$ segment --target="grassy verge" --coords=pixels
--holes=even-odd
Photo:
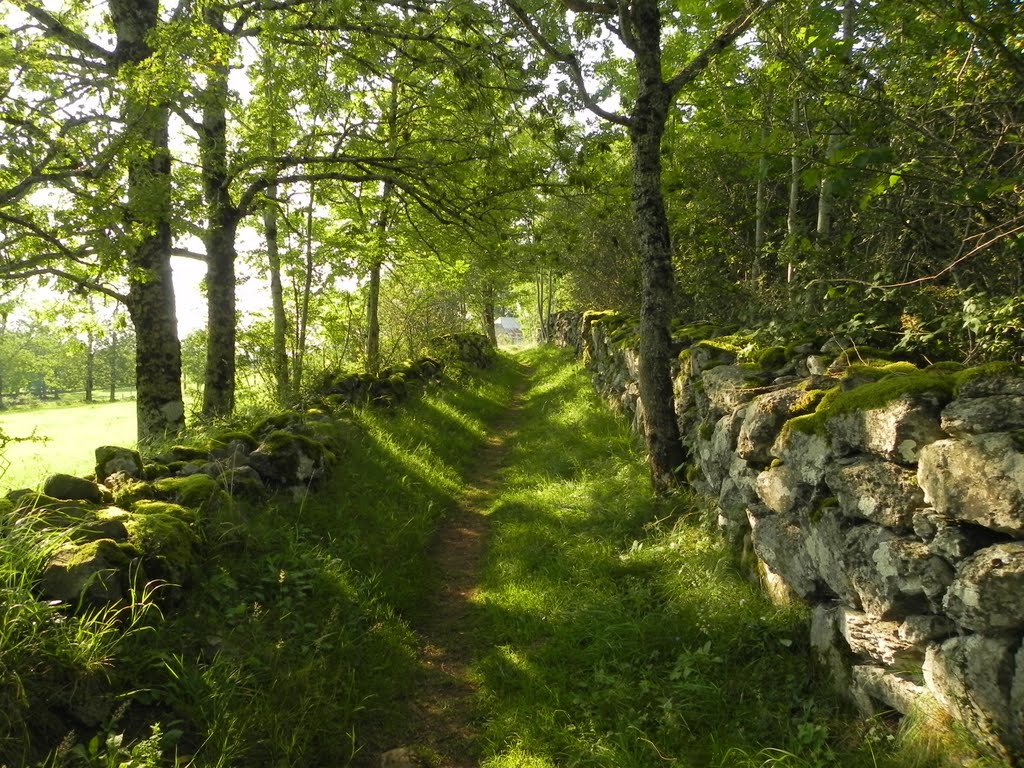
[[[773,606],[734,569],[730,556],[704,522],[708,516],[699,499],[684,495],[665,501],[651,497],[646,469],[622,421],[597,402],[589,381],[572,363],[546,349],[526,354],[535,363],[537,385],[527,396],[521,429],[507,459],[503,488],[491,511],[489,563],[479,600],[481,657],[476,673],[486,714],[487,768],[548,768],[552,766],[871,766],[943,766],[945,746],[932,745],[924,736],[913,740],[884,720],[866,723],[845,716],[811,666],[807,644],[807,617],[801,608]]]
[[[464,471],[486,436],[488,423],[503,412],[520,371],[504,358],[485,376],[467,378],[459,386],[434,387],[393,410],[357,410],[349,423],[339,423],[335,437],[344,457],[331,478],[313,494],[299,498],[279,498],[271,506],[243,513],[237,526],[204,543],[204,563],[191,586],[163,602],[164,620],[112,639],[88,664],[91,687],[78,693],[74,718],[81,721],[86,703],[95,706],[96,728],[68,733],[68,693],[84,679],[65,646],[69,622],[56,607],[46,622],[22,622],[42,637],[15,658],[13,641],[0,648],[0,722],[13,737],[0,740],[0,765],[91,766],[300,766],[377,764],[366,734],[400,733],[403,702],[419,669],[408,621],[433,585],[427,565],[428,547],[440,520],[454,508]],[[10,606],[31,601],[31,581],[42,561],[27,565],[0,559],[0,572],[9,571]],[[22,614],[0,609],[0,632]],[[7,675],[15,663],[28,674]],[[118,692],[113,702],[103,691]]]

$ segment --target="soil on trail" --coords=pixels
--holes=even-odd
[[[430,756],[429,762],[406,761],[401,749],[392,754],[397,758],[393,765],[429,765],[441,768],[473,768],[479,761],[474,718],[474,685],[467,677],[472,655],[471,639],[472,603],[481,571],[486,547],[487,521],[486,512],[492,503],[510,438],[514,435],[522,408],[523,395],[529,386],[529,369],[523,366],[524,377],[515,390],[508,410],[495,425],[474,466],[466,478],[466,490],[457,509],[438,532],[433,557],[439,576],[439,587],[426,606],[421,619],[414,627],[420,639],[420,661],[424,669],[410,706],[411,718],[403,741],[409,752],[416,751]]]

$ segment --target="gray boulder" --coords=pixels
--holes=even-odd
[[[771,460],[771,448],[795,404],[808,396],[804,390],[795,388],[788,388],[760,395],[746,409],[736,446],[736,453],[744,460],[766,464]]]
[[[1013,542],[994,545],[978,552],[960,564],[956,577],[946,595],[944,603],[948,615],[968,630],[987,633],[1024,630],[1024,542]]]
[[[940,423],[943,430],[953,436],[1017,430],[1024,428],[1024,395],[993,395],[988,397],[972,398],[961,397],[951,403],[942,411]]]
[[[826,482],[837,498],[843,513],[852,518],[865,519],[883,526],[899,530],[908,530],[912,529],[914,512],[924,506],[924,495],[917,483],[916,474],[893,463],[873,458],[861,458],[844,465],[836,464],[829,467],[825,475]]]
[[[93,503],[100,503],[102,499],[101,489],[97,484],[89,480],[68,474],[53,474],[46,479],[43,486],[43,494],[61,500],[78,500]]]
[[[713,494],[719,494],[723,480],[728,476],[735,453],[736,440],[743,420],[743,409],[740,408],[721,417],[715,424],[708,440],[698,439],[697,446],[701,470]]]
[[[907,465],[914,465],[923,447],[946,436],[940,428],[939,419],[940,400],[937,396],[923,395],[914,395],[899,398],[879,407],[841,414],[826,419],[826,429],[831,437],[837,454],[858,453],[870,453],[892,462]]]
[[[940,440],[926,447],[922,452],[918,470],[918,480],[927,501],[941,514],[954,519],[977,524],[994,530],[1019,536],[1024,534],[1024,456],[1014,435],[1009,433],[991,433],[979,435],[968,435],[955,440]]]
[[[823,481],[826,467],[833,459],[835,454],[827,436],[816,432],[806,432],[798,428],[784,427],[771,450],[771,455],[777,458],[785,465],[789,466],[806,485],[816,486]]]
[[[803,537],[799,529],[775,515],[760,517],[748,513],[753,549],[758,558],[780,577],[789,589],[801,598],[809,598],[819,591],[816,569],[804,546]]]
[[[829,592],[837,597],[848,606],[860,606],[860,596],[854,585],[848,561],[848,534],[844,525],[848,522],[836,508],[824,508],[815,522],[805,522],[802,530],[804,537],[804,546],[819,578],[826,586]]]
[[[126,594],[126,576],[131,559],[117,543],[107,538],[81,544],[71,544],[61,549],[46,566],[41,574],[40,589],[44,596],[73,605],[83,602],[96,605],[120,601]]]
[[[865,612],[876,618],[888,619],[912,613],[934,612],[953,577],[952,568],[940,558],[931,554],[922,542],[897,537],[891,531],[867,523],[848,531],[845,558],[848,570]]]
[[[700,375],[701,386],[696,389],[697,404],[701,411],[705,413],[705,418],[712,418],[716,420],[727,414],[731,413],[754,398],[759,393],[755,390],[761,383],[757,375],[741,367],[729,365],[725,365],[703,371]]]
[[[781,464],[759,473],[755,481],[755,488],[758,496],[767,507],[780,515],[793,519],[800,517],[814,501],[817,488],[802,481],[800,473],[788,464]]]
[[[116,473],[122,473],[134,479],[142,479],[144,475],[142,458],[138,451],[131,449],[113,446],[102,446],[95,449],[96,465],[95,475],[98,483],[105,483],[108,478]]]
[[[949,639],[941,644],[929,646],[924,667],[925,679],[928,687],[940,702],[981,742],[986,744],[1000,757],[1015,764],[1024,754],[1024,658],[1019,637],[970,635]]]
[[[887,667],[895,665],[898,661],[905,665],[908,660],[920,663],[924,655],[924,649],[900,636],[900,623],[875,619],[862,612],[841,606],[838,615],[838,627],[850,650],[860,659]]]
[[[974,398],[998,395],[1011,395],[1024,396],[1024,378],[1019,371],[1011,369],[978,373],[961,382],[958,388],[958,396],[964,398]]]
[[[307,437],[290,433],[281,429],[270,434],[248,458],[249,464],[267,484],[289,486],[302,485],[320,477],[323,472],[323,446]]]

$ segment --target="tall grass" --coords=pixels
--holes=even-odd
[[[7,518],[0,523],[0,725],[0,764],[25,765],[45,751],[39,747],[49,739],[60,740],[68,731],[59,711],[86,711],[90,706],[90,698],[101,695],[110,683],[116,657],[125,640],[153,630],[149,618],[156,612],[154,593],[159,586],[151,583],[131,592],[128,600],[120,604],[97,607],[75,607],[40,599],[36,587],[44,567],[70,540],[71,532],[40,529],[28,525],[12,526]]]
[[[396,408],[357,410],[337,425],[332,435],[342,459],[325,483],[305,494],[279,496],[267,507],[247,511],[244,523],[207,545],[202,572],[193,588],[178,595],[157,635],[126,640],[118,660],[123,705],[105,726],[108,734],[121,738],[117,747],[97,743],[88,765],[150,765],[130,756],[133,747],[153,743],[153,726],[160,735],[157,764],[204,767],[376,765],[376,753],[402,732],[405,702],[420,671],[410,624],[433,585],[428,548],[441,521],[452,511],[463,489],[461,478],[488,434],[488,423],[504,412],[519,369],[504,359],[486,376],[469,376],[457,386],[432,387]]]
[[[922,750],[884,720],[866,723],[850,716],[828,693],[828,685],[812,667],[807,640],[807,616],[801,607],[772,605],[734,567],[732,558],[709,527],[710,511],[701,499],[685,493],[663,501],[651,496],[646,467],[623,423],[596,400],[591,385],[574,364],[547,350],[531,352],[538,384],[527,397],[522,425],[503,472],[503,488],[492,507],[489,563],[479,601],[481,660],[475,669],[487,718],[488,768],[571,766],[934,766],[945,765],[948,755]]]

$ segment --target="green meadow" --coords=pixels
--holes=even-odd
[[[26,487],[35,487],[51,473],[87,474],[95,464],[94,451],[98,445],[113,445],[134,446],[136,439],[136,412],[134,399],[111,403],[107,402],[10,411],[0,414],[0,430],[16,440],[7,444],[0,458],[0,492]]]

